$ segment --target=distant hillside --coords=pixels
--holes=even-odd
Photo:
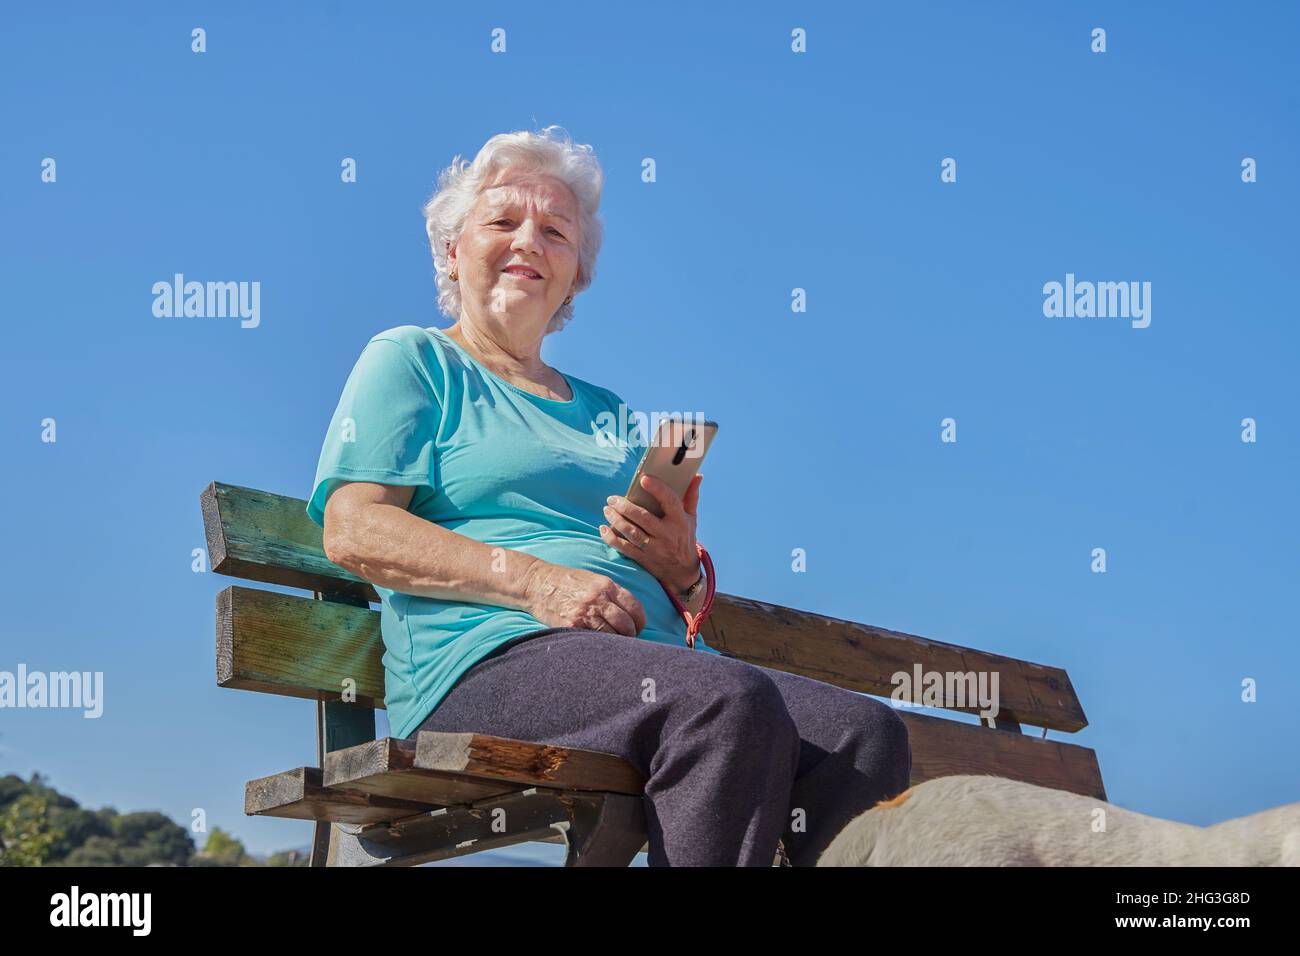
[[[302,850],[288,850],[263,859],[247,854],[242,843],[217,827],[208,832],[202,850],[197,849],[189,831],[160,812],[146,811],[122,814],[111,808],[90,811],[48,785],[40,774],[34,773],[28,782],[13,773],[0,778],[0,866],[307,866],[308,858]]]

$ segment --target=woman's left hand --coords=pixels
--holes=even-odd
[[[641,486],[657,500],[665,516],[661,518],[621,496],[610,496],[604,510],[609,526],[600,525],[601,538],[609,545],[644,567],[659,580],[679,594],[696,582],[700,572],[700,560],[696,547],[696,515],[702,474],[696,474],[682,499],[666,483],[650,475],[642,475]]]

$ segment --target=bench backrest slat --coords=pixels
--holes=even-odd
[[[895,689],[894,674],[914,675],[917,664],[928,673],[998,676],[999,717],[1071,733],[1087,726],[1087,719],[1065,670],[765,603],[719,592],[703,632],[708,645],[753,664],[796,673],[861,692],[890,696]],[[201,495],[211,565],[215,572],[252,580],[379,601],[373,586],[327,560],[322,549],[321,530],[306,516],[304,500],[214,482]],[[363,663],[356,641],[370,641],[378,652],[378,615],[368,610],[300,601],[281,601],[264,623],[262,605],[249,605],[248,620],[259,636],[249,638],[248,653],[256,646],[265,657],[268,687],[309,688],[297,696],[318,697],[311,688],[324,683],[333,691],[341,662],[361,670]],[[254,663],[238,679],[251,688],[262,665]],[[968,699],[964,707],[949,699],[947,709],[977,712],[980,704]],[[276,671],[286,661],[293,663],[290,674]],[[382,668],[377,673],[382,697]]]
[[[369,602],[378,603],[379,598],[372,585],[330,561],[323,552],[322,531],[306,514],[305,500],[214,482],[201,493],[201,504],[210,563],[213,571],[234,577],[308,590],[364,596]]]
[[[1087,725],[1087,719],[1067,673],[1062,669],[944,643],[912,635],[729,595],[716,602],[703,627],[708,645],[760,666],[794,672],[856,691],[888,697],[900,686],[893,676],[905,673],[919,700],[925,685],[925,673],[918,687],[917,665],[925,672],[952,675],[953,692],[961,692],[943,708],[971,713],[980,712],[978,682],[982,676],[985,691],[991,690],[992,674],[997,673],[998,718],[1074,733]],[[956,706],[954,700],[965,700],[966,706]],[[972,675],[963,682],[958,675]]]
[[[378,613],[369,609],[232,585],[219,593],[216,599],[217,685],[316,700],[336,701],[348,686],[354,689],[357,703],[383,708],[384,687],[383,646]]]
[[[383,647],[377,611],[231,585],[217,596],[219,685],[318,700],[338,700],[346,679],[354,681],[358,705],[384,707]],[[1095,754],[1087,748],[901,710],[908,727],[913,756],[912,783],[955,773],[986,773],[996,768],[999,775],[1105,799]]]

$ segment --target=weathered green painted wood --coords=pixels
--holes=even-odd
[[[249,781],[245,790],[245,814],[307,820],[359,824],[382,823],[430,810],[428,804],[405,801],[359,791],[331,789],[322,785],[322,769],[315,767],[301,767],[289,771]],[[323,865],[323,860],[312,865]]]
[[[704,626],[705,641],[728,655],[762,666],[797,673],[861,692],[887,696],[894,691],[893,675],[900,672],[911,674],[918,663],[925,671],[999,674],[1001,719],[1074,733],[1087,725],[1087,718],[1064,669],[1005,657],[911,635],[720,593]],[[202,501],[213,569],[224,574],[378,601],[374,588],[326,559],[321,546],[321,531],[305,514],[306,501],[213,481],[203,494]],[[979,705],[958,706],[952,701],[948,709],[975,712]]]
[[[930,672],[998,672],[1000,718],[1068,732],[1080,730],[1087,722],[1067,674],[1063,670],[903,634],[720,594],[705,625],[705,640],[724,653],[760,666],[795,673],[860,692],[890,697],[895,687],[891,676],[900,671],[912,674],[917,663]],[[269,647],[251,643],[245,659],[257,647],[261,658],[239,671],[231,658],[217,664],[223,685],[260,689],[249,684],[257,675],[280,667],[278,688],[267,692],[293,694],[293,686],[316,687],[321,681],[305,671],[296,644],[307,641],[320,654],[336,639],[354,642],[361,633],[382,654],[378,612],[360,608],[331,615],[309,608],[312,603],[282,595],[264,611],[251,608],[244,613]],[[236,588],[246,601],[261,600],[247,595],[268,593]],[[969,704],[946,709],[974,712],[979,707]],[[312,692],[295,695],[318,699]]]
[[[1014,722],[1074,733],[1087,725],[1087,719],[1067,673],[1062,669],[936,641],[914,635],[833,618],[730,595],[719,595],[702,629],[707,645],[753,664],[803,675],[855,691],[890,697],[897,686],[892,675],[905,672],[914,685],[915,669],[942,674],[998,675],[999,716],[1009,729]],[[947,702],[943,709],[973,713],[982,710],[978,703],[967,699],[966,706],[957,706],[957,701]]]
[[[373,705],[342,701],[327,701],[318,701],[318,766],[324,766],[324,754],[374,740],[376,736],[376,725]],[[315,600],[369,609],[368,604],[363,598],[316,591]]]
[[[314,700],[341,701],[347,678],[355,681],[357,705],[381,708],[384,690],[383,649],[378,613],[369,609],[231,585],[216,597],[216,668],[218,685]]]
[[[318,700],[318,726],[319,730],[318,753],[323,754],[376,739],[376,725],[373,704]]]
[[[201,494],[201,503],[210,564],[214,572],[240,578],[308,590],[363,597],[367,602],[378,603],[379,598],[372,585],[328,560],[322,547],[322,531],[306,514],[304,500],[213,481]]]
[[[345,767],[357,755],[379,747],[397,762],[356,780],[361,789],[335,791],[322,785],[322,770],[303,768],[249,783],[250,812],[338,822],[373,822],[426,805],[432,779],[442,801],[510,789],[520,773],[520,755],[507,748],[448,746],[455,739],[485,740],[481,735],[432,735],[423,766],[418,766],[419,746],[407,741],[374,741],[374,708],[385,706],[379,615],[368,608],[379,599],[373,587],[326,559],[321,544],[321,530],[307,518],[303,500],[215,482],[203,491],[201,502],[212,569],[219,573],[316,592],[316,601],[240,587],[228,588],[217,597],[217,672],[220,685],[318,700],[318,751],[322,766]],[[950,774],[987,773],[1106,799],[1095,752],[1089,748],[1018,734],[1020,723],[1071,731],[1085,727],[1087,720],[1064,670],[720,593],[705,627],[705,640],[729,656],[868,693],[888,696],[894,688],[892,676],[920,665],[924,671],[1000,674],[997,730],[901,710],[913,752],[912,785]],[[576,762],[569,769],[569,785],[608,787],[608,774],[590,775]],[[315,857],[324,858],[332,826],[318,825]],[[406,802],[383,790],[413,787],[427,800]],[[357,704],[340,703],[344,679],[355,680]]]
[[[342,701],[317,700],[316,704],[317,714],[317,767],[324,767],[327,754],[375,740],[376,732],[375,712],[372,705]],[[332,829],[328,818],[321,818],[315,827],[310,864],[313,868],[327,866]],[[314,599],[368,609],[368,602],[361,596],[316,591]]]
[[[930,715],[900,710],[899,715],[907,726],[913,760],[910,783],[915,785],[937,777],[972,774],[990,774],[1106,800],[1106,794],[1095,751],[1087,747],[989,728]]]
[[[234,586],[218,595],[219,684],[316,700],[337,699],[344,675],[355,678],[358,697],[383,707],[384,680],[378,612]],[[990,773],[1095,796],[1104,793],[1095,755],[1089,748],[900,710],[909,730],[914,762],[914,781],[958,773]]]

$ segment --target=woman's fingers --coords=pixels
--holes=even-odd
[[[649,532],[643,527],[624,517],[611,506],[605,506],[604,514],[612,527],[627,540],[638,546],[642,546],[648,543],[650,536]]]
[[[636,636],[631,630],[634,626],[634,622],[629,614],[616,604],[602,596],[582,609],[581,619],[574,624],[588,629],[629,636]]]
[[[600,533],[602,540],[625,556],[646,566],[645,562],[652,559],[652,554],[645,548],[619,535],[613,528],[606,526],[601,526]]]
[[[693,478],[691,484],[683,497],[682,503],[684,512],[688,515],[693,516],[697,515],[700,484],[702,483],[703,473],[697,473]]]
[[[664,518],[658,518],[648,511],[628,502],[629,508],[642,512],[652,520],[658,522],[668,521],[679,522],[683,520],[686,514],[682,500],[667,483],[651,475],[642,475],[641,486],[656,499],[664,513]],[[633,518],[637,518],[635,512],[628,513],[620,506],[619,511],[627,513]]]
[[[606,504],[607,511],[612,508],[616,514],[632,522],[648,534],[656,536],[660,535],[660,527],[665,519],[658,517],[648,510],[630,501],[622,496],[610,496]],[[647,479],[654,480],[651,476],[642,476]],[[671,512],[665,509],[665,516]],[[669,496],[672,497],[671,489]]]
[[[616,604],[608,604],[601,610],[601,617],[606,623],[602,630],[608,630],[624,636],[635,637],[639,632],[632,617],[622,608]]]
[[[644,613],[640,615],[640,624],[630,609],[616,602],[611,601],[595,609],[595,617],[604,625],[593,628],[599,630],[605,630],[625,636],[636,637],[644,627]],[[636,598],[631,598],[634,603]]]
[[[615,584],[611,581],[613,588],[611,605],[628,618],[628,623],[633,626],[630,636],[635,636],[646,627],[646,615],[644,609],[639,601],[631,592],[619,585]]]
[[[547,626],[578,627],[635,637],[647,626],[646,612],[634,594],[605,575],[559,565],[549,565],[545,568],[550,571],[549,588],[538,587],[527,611]]]

